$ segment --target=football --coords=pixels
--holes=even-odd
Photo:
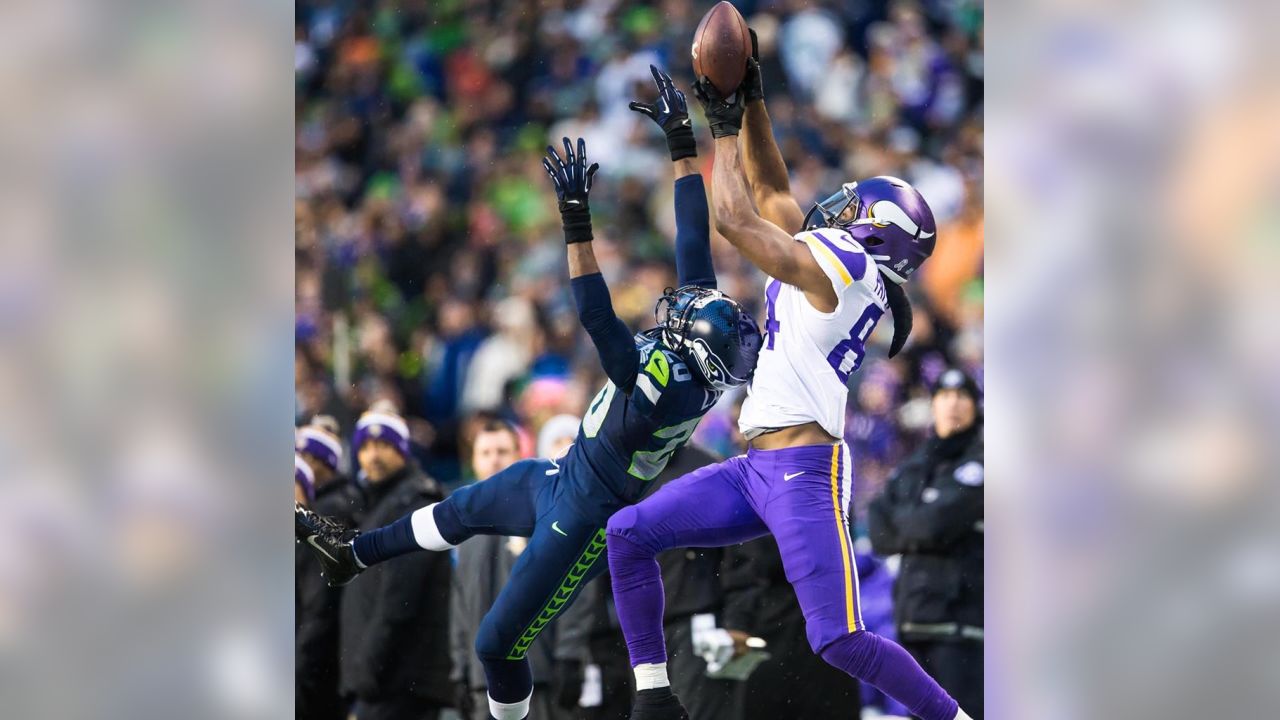
[[[691,52],[695,77],[707,77],[721,94],[727,96],[736,90],[745,76],[746,64],[751,52],[751,41],[746,21],[735,7],[728,2],[722,1],[713,6],[702,19],[695,32]]]

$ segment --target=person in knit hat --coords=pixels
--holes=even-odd
[[[362,415],[356,425],[353,442],[353,447],[362,476],[370,483],[378,483],[402,470],[410,460],[409,431],[404,419],[392,413],[370,411]]]
[[[340,696],[339,634],[341,590],[329,587],[319,576],[319,563],[306,548],[299,546],[295,563],[295,701],[297,716],[315,720],[346,720],[349,704]],[[334,417],[321,415],[295,431],[295,472],[310,472],[314,480],[314,493],[308,505],[313,510],[335,518],[348,525],[352,524],[362,503],[362,494],[341,471],[344,455],[339,426]]]
[[[318,487],[326,484],[339,477],[344,456],[342,441],[339,439],[337,422],[330,416],[321,415],[314,417],[311,423],[295,430],[295,450],[309,466],[315,475]]]
[[[454,702],[454,688],[449,679],[449,610],[453,564],[448,553],[418,553],[367,569],[361,580],[342,591],[340,620],[342,693],[355,697],[354,716],[362,720],[397,720],[401,718],[435,718]],[[446,499],[443,487],[423,471],[410,453],[409,429],[404,419],[387,404],[376,404],[360,417],[354,428],[352,447],[362,480],[363,508],[357,528],[364,533],[391,524],[396,519]]]
[[[295,452],[295,501],[304,505],[309,505],[314,496],[315,484],[314,474],[308,464]]]

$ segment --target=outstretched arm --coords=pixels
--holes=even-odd
[[[555,186],[567,247],[570,279],[580,321],[595,345],[606,374],[615,385],[627,391],[633,387],[639,361],[639,354],[630,331],[614,312],[608,288],[600,272],[592,247],[593,237],[588,200],[591,183],[599,165],[586,166],[585,142],[579,138],[576,156],[568,138],[564,138],[565,158],[561,159],[556,150],[549,146],[543,164]]]
[[[596,347],[603,369],[611,381],[622,390],[629,392],[633,387],[639,363],[639,354],[631,332],[613,310],[609,290],[596,263],[590,242],[569,245],[568,250],[572,291],[577,305],[579,320]]]
[[[674,197],[676,222],[676,261],[679,287],[693,285],[714,289],[718,287],[710,247],[709,209],[703,180],[700,174],[692,169],[692,160],[676,161],[676,176]],[[690,166],[682,171],[681,165],[686,163]]]
[[[742,131],[744,167],[755,203],[762,217],[789,233],[799,232],[802,228],[804,213],[791,193],[788,172],[774,136],[769,116],[765,107],[756,33],[751,29],[752,54],[741,90],[745,107]]]
[[[695,285],[710,288],[717,287],[709,244],[710,235],[706,195],[702,180],[696,166],[696,144],[684,94],[675,87],[670,77],[655,66],[650,65],[658,93],[657,101],[651,104],[634,101],[629,107],[653,120],[664,132],[675,170],[676,261],[679,286]]]
[[[742,136],[744,165],[747,178],[756,204],[762,217],[788,233],[796,233],[802,229],[804,213],[791,193],[788,172],[774,137],[769,117],[763,99],[747,104],[745,113]]]
[[[822,312],[832,312],[838,303],[834,285],[804,242],[799,242],[777,225],[761,218],[757,213],[748,190],[738,146],[743,117],[743,92],[736,92],[726,100],[705,76],[695,83],[694,90],[706,113],[716,148],[713,171],[715,217],[717,230],[758,268],[784,283],[800,288],[812,306]]]
[[[836,308],[838,300],[833,286],[808,247],[774,224],[757,215],[746,187],[736,137],[726,136],[716,140],[716,154],[713,173],[713,182],[716,189],[714,204],[717,230],[759,269],[782,282],[799,288],[804,291],[809,302],[820,312],[831,312]]]

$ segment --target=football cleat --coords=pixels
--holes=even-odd
[[[348,528],[333,519],[317,514],[295,502],[295,534],[298,541],[308,545],[321,564],[321,573],[331,587],[344,586],[365,569],[357,560],[351,543],[360,532]]]
[[[690,720],[689,714],[669,687],[642,690],[638,692],[630,716],[630,720]]]

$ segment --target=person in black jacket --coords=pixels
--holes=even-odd
[[[453,705],[453,687],[450,681],[449,610],[452,567],[448,553],[415,553],[370,568],[344,589],[341,608],[342,690],[355,697],[354,715],[359,720],[438,720],[441,708]],[[410,458],[407,428],[400,417],[383,412],[365,414],[357,425],[353,446],[365,483],[365,511],[358,522],[362,531],[381,527],[415,509],[445,499],[444,489]]]
[[[339,643],[339,614],[341,589],[329,587],[319,573],[319,563],[305,547],[298,546],[296,554],[295,695],[295,717],[299,720],[346,720],[349,704],[340,696]],[[339,471],[343,455],[335,421],[330,418],[316,418],[311,424],[297,430],[295,447],[297,456],[306,466],[314,480],[313,499],[308,502],[313,509],[352,525],[360,503],[358,491]]]
[[[934,433],[917,452],[906,460],[891,476],[883,493],[871,503],[868,520],[871,540],[877,554],[903,556],[895,588],[895,613],[902,644],[976,720],[983,718],[983,606],[984,602],[983,553],[983,429],[977,384],[959,369],[944,371],[933,391]]]

